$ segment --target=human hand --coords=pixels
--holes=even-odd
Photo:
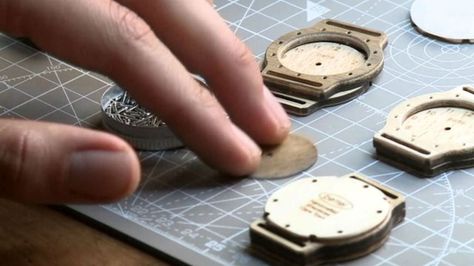
[[[100,72],[112,78],[128,91],[140,104],[159,115],[189,147],[205,162],[219,170],[234,175],[246,175],[255,170],[259,163],[261,152],[257,144],[277,144],[287,136],[290,125],[289,120],[282,108],[264,86],[254,57],[228,28],[209,3],[203,0],[188,1],[184,0],[77,0],[73,1],[55,0],[0,0],[0,30],[19,37],[28,37],[40,48],[77,65]],[[28,121],[0,120],[0,196],[22,201],[47,203],[56,202],[92,202],[116,200],[132,192],[136,187],[140,177],[139,162],[133,150],[123,141],[109,134],[70,126]],[[207,81],[214,96],[193,79],[190,72],[202,75]]]

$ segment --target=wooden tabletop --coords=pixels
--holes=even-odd
[[[168,265],[159,259],[149,255],[136,248],[109,236],[74,219],[69,216],[45,206],[26,205],[0,199],[0,264],[5,265],[125,265]]]

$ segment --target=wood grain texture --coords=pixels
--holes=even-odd
[[[252,177],[262,179],[271,179],[282,178],[294,175],[307,169],[313,165],[317,160],[317,148],[310,140],[302,136],[291,134],[279,145],[270,147],[262,147],[263,150],[261,162],[256,172],[252,174]]]
[[[367,255],[378,249],[386,242],[392,229],[403,221],[405,214],[405,196],[377,182],[357,173],[353,173],[342,177],[317,177],[302,179],[289,184],[271,195],[265,207],[265,215],[250,225],[251,250],[254,254],[270,261],[271,265],[317,265],[350,260]],[[365,198],[368,193],[377,192],[374,190],[380,190],[372,196],[380,197],[389,204],[388,208],[377,214],[383,215],[382,219],[368,223],[369,227],[362,231],[359,223],[367,218],[372,220],[373,216],[354,212],[354,217],[342,217],[344,212],[352,212],[357,205],[362,212],[371,212],[376,206],[370,206],[366,210],[367,202],[372,198]],[[302,208],[312,208],[311,213],[304,211],[303,216],[293,211],[278,210],[285,201],[285,189],[294,190],[288,194],[299,194],[285,204],[290,208],[301,208],[300,203],[307,202],[308,198],[312,198],[311,204],[315,203],[314,199],[321,196],[317,201],[319,205],[315,204],[311,206],[305,204]],[[357,229],[347,234],[341,231],[334,234],[334,230],[324,237],[325,231],[330,228],[333,221],[337,228],[337,224],[343,225],[347,229],[352,226]],[[303,222],[297,232],[292,228],[296,223]],[[312,190],[318,186],[322,186],[322,190],[330,193],[321,193],[317,190]],[[324,219],[320,219],[315,216],[316,208],[319,215],[325,213]],[[349,181],[352,185],[346,190],[339,188],[348,186]],[[305,189],[298,187],[306,181]],[[303,194],[311,190],[315,193],[308,193],[308,197]],[[340,218],[346,219],[348,221],[336,220]],[[303,220],[308,221],[305,226]],[[332,195],[328,197],[323,194]],[[391,212],[383,214],[384,211]],[[277,215],[276,219],[271,217]]]
[[[366,60],[364,54],[349,46],[340,43],[330,42],[317,42],[304,44],[291,49],[280,55],[279,61],[289,69],[297,72],[309,75],[335,75],[351,71],[364,66]]]
[[[474,89],[466,84],[449,91],[418,96],[401,103],[392,110],[388,116],[386,125],[374,137],[374,146],[380,159],[420,176],[434,176],[451,169],[465,168],[474,166]]]
[[[0,265],[106,265],[168,265],[158,259],[75,220],[59,212],[44,206],[38,206],[26,205],[0,199]]]
[[[262,64],[262,74],[264,81],[271,90],[317,101],[325,100],[342,91],[353,89],[369,82],[382,71],[384,59],[383,50],[387,44],[387,37],[385,33],[359,27],[355,25],[333,20],[323,20],[311,27],[287,33],[270,44],[266,51],[264,60]],[[345,45],[335,47],[327,46],[328,43]],[[340,67],[340,62],[344,62],[344,67]],[[336,63],[334,57],[339,57]],[[345,49],[341,47],[351,48],[352,50]],[[357,56],[363,57],[357,60]]]
[[[265,83],[272,91],[280,94],[279,99],[285,99],[281,103],[289,113],[299,115],[307,115],[315,111],[320,107],[344,103],[358,96],[366,91],[366,87],[382,70],[384,62],[383,50],[387,44],[387,37],[385,33],[334,20],[322,20],[311,27],[290,32],[282,36],[270,44],[266,51],[261,67],[262,76]],[[313,102],[309,107],[305,99]],[[291,97],[298,97],[303,99],[295,99]]]

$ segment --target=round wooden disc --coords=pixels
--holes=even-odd
[[[418,29],[425,34],[432,35],[447,41],[458,43],[466,41],[471,42],[474,40],[474,29],[473,25],[474,19],[473,3],[472,0],[452,0],[448,1],[442,0],[416,0],[411,7],[411,19]]]
[[[304,178],[290,183],[274,193],[268,200],[265,209],[268,221],[274,225],[297,237],[308,238],[312,236],[322,240],[348,239],[370,231],[385,221],[391,214],[391,208],[385,194],[377,188],[357,179],[346,176],[341,178],[335,177],[326,177]]]
[[[311,141],[301,136],[295,135],[289,135],[283,143],[277,146],[263,148],[262,158],[260,166],[252,176],[256,178],[268,179],[281,178],[291,176],[307,169],[315,163],[317,159],[317,150]]]
[[[301,45],[289,50],[280,58],[280,62],[286,67],[297,72],[310,75],[335,75],[347,72],[364,66],[366,61],[365,55],[354,48],[343,44],[330,42],[315,42]]]

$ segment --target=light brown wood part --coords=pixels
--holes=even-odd
[[[320,41],[301,45],[287,51],[279,57],[281,64],[289,69],[299,73],[310,75],[335,75],[351,71],[364,66],[365,62],[365,55],[356,49],[344,44],[340,43]]]
[[[0,199],[0,265],[46,265],[50,266],[59,265],[142,265],[169,265],[129,245],[115,239],[105,234],[47,207],[20,204]]]
[[[289,113],[295,115],[301,116],[305,116],[310,114],[323,107],[333,106],[347,102],[353,99],[366,92],[370,86],[370,82],[359,87],[350,90],[342,91],[333,95],[328,99],[324,101],[315,101],[304,98],[273,91],[272,93],[274,94],[279,102],[285,109]]]
[[[261,162],[256,172],[251,175],[255,178],[268,179],[282,178],[294,175],[307,169],[315,163],[317,159],[317,150],[314,144],[308,139],[301,136],[290,134],[287,139],[277,146],[268,147],[264,147],[263,150]]]
[[[423,176],[433,176],[451,169],[464,168],[474,166],[474,88],[469,86],[460,86],[450,91],[419,96],[408,100],[395,107],[389,114],[385,127],[374,136],[374,145],[379,158],[405,170]]]
[[[254,252],[278,264],[316,265],[353,259],[370,253],[379,248],[387,239],[392,228],[403,221],[405,214],[405,200],[402,195],[382,185],[359,174],[355,173],[341,177],[326,177],[304,178],[289,184],[271,195],[266,204],[264,217],[251,224],[250,233]]]
[[[295,105],[287,109],[292,113],[298,115],[306,115],[327,104],[332,105],[350,100],[365,92],[368,84],[379,74],[383,67],[383,50],[387,44],[387,38],[385,33],[334,20],[324,20],[311,27],[291,32],[274,41],[268,48],[262,66],[262,75],[266,84],[272,91],[292,97],[298,97],[315,102],[313,107],[298,110],[298,104],[302,103],[296,99]],[[284,106],[291,105],[291,99],[286,99]],[[340,92],[351,91],[353,92],[340,95]]]

